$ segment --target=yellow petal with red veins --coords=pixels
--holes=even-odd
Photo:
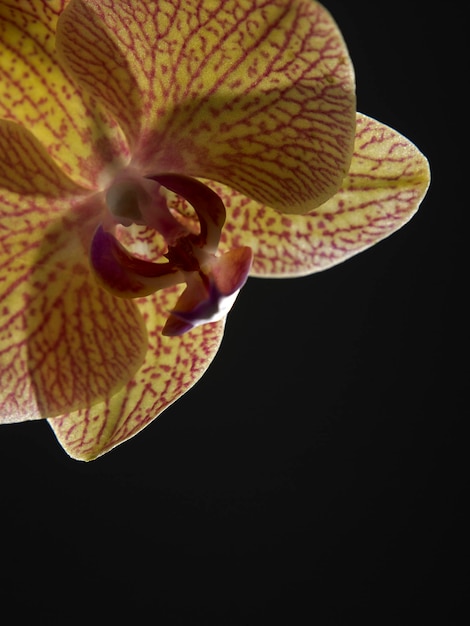
[[[55,415],[92,405],[125,385],[142,363],[147,345],[146,329],[135,303],[114,298],[98,287],[89,269],[87,247],[94,229],[101,216],[101,207],[62,173],[38,141],[25,129],[13,123],[0,120],[0,422],[13,422]]]
[[[303,213],[327,200],[339,187],[348,170],[354,138],[355,116],[354,74],[346,47],[338,28],[327,11],[313,0],[218,0],[127,1],[72,0],[60,20],[57,39],[60,55],[78,81],[121,122],[135,148],[133,157],[136,165],[149,175],[166,171],[218,180],[259,201],[288,213]]]
[[[206,370],[217,351],[223,334],[223,321],[201,326],[179,337],[166,337],[162,335],[162,329],[168,315],[168,311],[173,308],[181,288],[173,287],[136,302],[147,326],[149,344],[146,358],[142,366],[130,382],[118,392],[92,408],[48,420],[60,443],[71,457],[81,460],[92,460],[134,436],[193,385]]]
[[[400,228],[414,215],[428,188],[430,177],[428,161],[413,144],[394,130],[366,116],[358,114],[355,147],[350,170],[339,192],[331,199],[305,216],[288,216],[246,198],[226,187],[206,181],[223,199],[227,210],[227,217],[221,240],[221,251],[237,246],[249,246],[253,250],[254,258],[251,275],[281,277],[306,275],[331,267],[375,244]]]
[[[105,167],[128,160],[128,151],[121,131],[116,124],[91,98],[81,93],[57,56],[55,46],[55,31],[59,14],[67,4],[66,0],[5,0],[0,3],[0,118],[19,123],[31,131],[65,173],[79,184],[95,189],[99,184],[99,175]]]

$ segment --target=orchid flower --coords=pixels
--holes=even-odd
[[[0,417],[4,423],[47,418],[61,445],[74,459],[93,460],[138,433],[200,378],[218,350],[227,313],[248,276],[300,276],[328,268],[371,246],[401,227],[416,212],[429,184],[428,162],[413,144],[393,130],[356,111],[353,67],[341,34],[326,8],[311,0],[0,0],[0,374]]]

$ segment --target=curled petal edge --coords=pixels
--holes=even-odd
[[[214,257],[210,264],[209,272],[207,274],[194,272],[187,278],[187,287],[178,300],[162,331],[164,335],[173,336],[182,334],[193,328],[206,323],[219,321],[225,317],[232,307],[241,289],[245,283],[249,275],[253,260],[253,254],[250,247],[242,247],[230,250],[219,257]]]

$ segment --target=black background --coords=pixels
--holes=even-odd
[[[469,588],[465,519],[468,479],[466,420],[463,403],[467,361],[464,265],[466,261],[463,216],[468,205],[466,139],[464,3],[388,2],[324,0],[342,29],[356,67],[359,110],[388,124],[412,139],[430,159],[433,177],[429,193],[416,217],[402,230],[366,253],[322,274],[296,280],[250,280],[229,317],[222,348],[202,380],[137,437],[102,458],[87,464],[68,459],[45,421],[0,428],[2,579],[0,586],[2,612],[15,611],[15,623],[73,624],[83,620],[136,624],[240,626],[269,623],[277,617],[283,624],[417,624],[432,616],[447,625],[467,622],[456,617]]]

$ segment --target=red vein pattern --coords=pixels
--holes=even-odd
[[[350,170],[339,192],[324,204],[304,216],[284,215],[273,209],[255,202],[224,186],[208,181],[204,181],[224,198],[227,210],[227,220],[222,235],[221,250],[227,250],[235,246],[251,246],[254,253],[254,260],[251,274],[255,276],[276,277],[300,276],[329,268],[366,249],[397,230],[414,215],[429,186],[429,166],[427,160],[414,145],[396,131],[366,116],[358,114],[355,147]]]
[[[28,282],[26,302],[28,367],[42,417],[49,417],[92,405],[121,388],[141,365],[147,345],[146,328],[134,302],[114,298],[97,285],[90,271],[86,252],[80,240],[79,225],[64,218],[47,231]]]
[[[355,103],[353,69],[342,37],[328,12],[312,0],[173,0],[115,2],[111,0],[73,0],[59,22],[58,45],[62,58],[75,78],[123,124],[130,139],[135,143],[139,134],[138,119],[142,125],[133,160],[149,174],[168,171],[218,180],[257,200],[286,212],[301,213],[325,200],[335,192],[348,168],[354,139]]]
[[[0,388],[1,420],[13,422],[41,417],[31,381],[28,365],[27,333],[28,319],[26,309],[29,297],[26,288],[42,241],[43,230],[66,209],[68,194],[80,191],[51,164],[44,149],[21,128],[12,123],[0,120],[0,325],[0,362],[1,384]],[[29,160],[29,167],[24,166]]]
[[[39,139],[50,155],[67,175],[80,184],[89,188],[96,188],[102,170],[114,162],[120,162],[129,155],[120,129],[98,105],[79,89],[65,70],[55,48],[55,32],[59,15],[68,4],[67,0],[3,0],[0,5],[0,119],[14,121],[28,129]]]
[[[71,409],[90,405],[121,387],[135,372],[142,363],[147,342],[145,325],[135,304],[113,298],[97,286],[90,272],[87,255],[87,237],[100,218],[100,207],[88,206],[84,191],[66,178],[48,156],[45,150],[27,130],[10,122],[0,121],[0,206],[0,401],[2,421],[17,421],[60,414]]]
[[[129,383],[111,397],[91,408],[48,420],[61,444],[72,457],[83,460],[91,460],[107,452],[117,445],[132,437],[144,428],[175,400],[189,389],[205,372],[218,348],[223,334],[223,322],[210,323],[197,328],[180,337],[164,337],[161,333],[169,311],[174,305],[181,288],[175,287],[138,301],[137,304],[148,329],[148,348],[143,365]]]

